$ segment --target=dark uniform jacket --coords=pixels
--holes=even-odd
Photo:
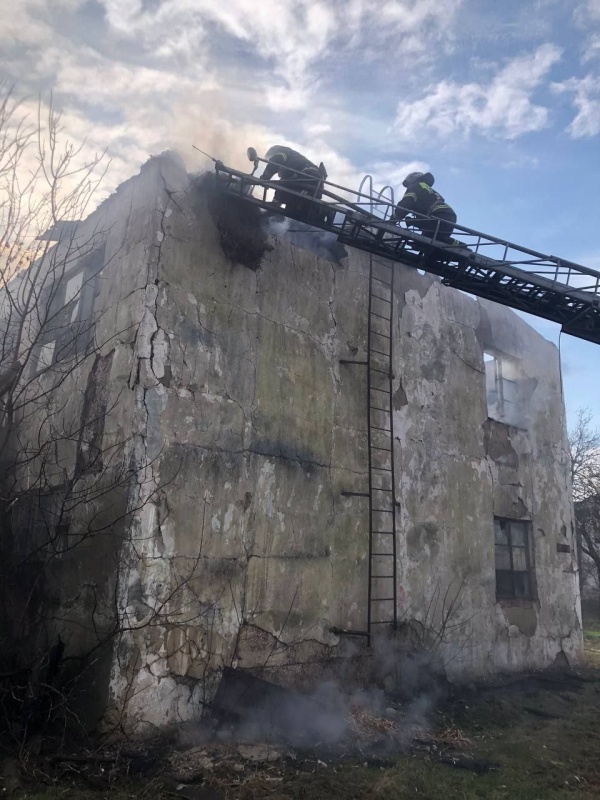
[[[451,207],[447,204],[442,196],[424,181],[420,181],[409,185],[408,189],[396,207],[395,214],[396,219],[401,220],[410,212],[414,212],[427,216],[431,215],[436,216],[437,212],[442,212],[441,216],[445,216],[445,212],[452,211]]]
[[[274,154],[269,157],[269,161],[261,177],[265,180],[269,180],[277,173],[280,178],[285,180],[302,178],[301,172],[310,176],[319,175],[319,168],[311,162],[304,156],[291,148],[284,146],[277,146]]]

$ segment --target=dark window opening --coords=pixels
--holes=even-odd
[[[61,276],[60,283],[53,288],[53,296],[47,311],[47,317],[40,335],[35,369],[37,373],[75,356],[85,354],[93,338],[93,310],[98,282],[98,276],[103,266],[104,256],[104,245],[81,258]]]
[[[531,561],[530,548],[530,522],[495,517],[494,522],[496,583],[496,595],[498,599],[533,599],[533,594]]]

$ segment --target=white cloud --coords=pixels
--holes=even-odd
[[[273,82],[269,90],[271,107],[276,109],[275,103],[284,103],[286,111],[305,107],[319,88],[319,64],[351,46],[360,49],[359,57],[383,57],[391,63],[400,55],[420,53],[434,57],[432,46],[442,39],[450,37],[456,15],[464,0],[447,0],[443,5],[435,0],[280,0],[276,3],[258,3],[254,0],[163,0],[156,5],[145,7],[141,0],[99,0],[105,11],[106,20],[112,35],[130,40],[158,58],[183,60],[190,64],[210,44],[214,31],[231,37],[270,66],[272,75],[281,81],[281,90],[291,92],[288,99],[276,93],[277,83]]]
[[[385,68],[417,53],[421,63],[438,55],[433,45],[451,36],[454,20],[464,0],[448,0],[444,7],[435,0],[281,0],[275,4],[243,0],[156,0],[100,0],[93,7],[83,0],[22,0],[12,9],[0,6],[0,67],[23,78],[23,92],[51,88],[64,112],[65,131],[78,143],[86,136],[89,148],[107,148],[114,160],[112,174],[122,178],[129,162],[133,172],[149,154],[178,145],[193,162],[193,143],[241,167],[247,144],[266,149],[271,142],[286,140],[275,131],[281,125],[290,136],[289,120],[293,115],[299,120],[292,136],[309,157],[326,160],[330,173],[339,181],[361,178],[350,161],[338,152],[348,115],[332,80],[325,93],[322,89],[330,68],[364,71],[363,55]],[[97,17],[93,27],[89,20],[92,13]],[[86,17],[78,14],[85,6]]]
[[[180,58],[190,61],[197,59],[213,27],[247,45],[262,58],[273,63],[275,74],[283,78],[290,87],[303,88],[307,68],[326,52],[331,39],[336,34],[338,21],[328,3],[317,0],[299,0],[280,2],[275,6],[269,3],[257,3],[252,0],[228,0],[222,3],[211,0],[164,0],[155,7],[146,10],[140,0],[99,0],[105,9],[107,21],[111,30],[117,35],[131,39],[160,57],[169,59]]]
[[[478,83],[459,84],[445,80],[430,88],[423,98],[407,103],[403,101],[399,104],[395,122],[396,131],[406,139],[418,139],[427,129],[441,137],[449,137],[456,133],[468,136],[472,133],[479,133],[487,136],[514,139],[526,133],[540,130],[548,125],[549,109],[531,102],[533,93],[542,83],[550,69],[561,58],[561,50],[554,45],[546,44],[539,47],[533,54],[517,57],[500,70],[488,84]]]
[[[600,77],[589,74],[583,78],[572,78],[552,85],[553,90],[559,93],[574,93],[573,103],[577,109],[577,113],[567,129],[572,138],[579,138],[595,136],[600,134]]]
[[[305,128],[307,135],[314,137],[318,137],[328,133],[332,132],[332,128],[330,124],[326,123],[315,122],[307,125]]]
[[[414,160],[407,162],[390,161],[376,162],[372,167],[374,186],[379,191],[386,185],[391,185],[396,193],[402,193],[406,190],[402,186],[402,182],[409,173],[418,171],[423,173],[429,171],[429,163],[421,161]]]
[[[573,15],[576,26],[582,30],[582,62],[585,63],[591,61],[600,56],[600,0],[586,0],[576,6]]]
[[[250,0],[98,0],[96,30],[89,35],[77,37],[77,8],[91,9],[86,0],[21,0],[14,12],[0,11],[0,28],[4,18],[8,24],[0,33],[0,43],[16,36],[31,50],[28,62],[24,54],[11,55],[13,70],[32,78],[32,87],[51,85],[63,109],[65,131],[77,144],[87,138],[86,153],[107,148],[113,159],[106,190],[130,176],[149,155],[171,147],[180,148],[190,169],[210,165],[191,147],[192,143],[242,170],[248,169],[245,150],[251,144],[263,153],[273,142],[289,143],[317,162],[323,160],[333,181],[357,188],[366,170],[373,174],[375,191],[390,183],[399,193],[406,173],[428,167],[421,161],[389,161],[383,153],[359,170],[347,152],[386,130],[378,118],[369,123],[359,106],[344,105],[354,74],[364,80],[366,62],[394,79],[410,63],[406,78],[422,79],[425,68],[438,63],[454,35],[458,13],[467,0],[289,0],[261,4]],[[339,92],[334,80],[327,84],[329,68],[341,76]],[[482,102],[475,98],[472,105],[478,109]],[[373,92],[380,89],[375,79]]]
[[[462,0],[447,0],[443,4],[436,0],[421,0],[421,2],[414,2],[414,0],[394,0],[396,1],[383,3],[379,10],[382,21],[395,27],[396,31],[405,33],[420,31],[424,25],[433,23],[439,26],[447,26],[462,4]],[[372,5],[366,11],[371,15],[375,12]]]
[[[576,22],[581,25],[585,25],[590,21],[600,21],[600,0],[585,0],[585,2],[578,4],[574,10],[574,17]]]
[[[453,24],[458,11],[464,4],[464,0],[445,0],[444,4],[436,0],[375,0],[346,0],[341,5],[341,21],[353,31],[368,30],[371,34],[379,27],[396,37],[402,34],[427,34],[421,38],[423,47],[440,37],[451,34]],[[403,48],[403,39],[397,39],[396,48]]]
[[[586,63],[600,57],[600,33],[595,33],[588,36],[584,46],[582,58],[582,62]]]
[[[52,41],[52,31],[40,18],[40,14],[43,4],[42,0],[36,2],[8,3],[0,3],[0,41],[6,44],[23,43],[33,45],[41,48],[48,44]]]

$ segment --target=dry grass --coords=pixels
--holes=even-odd
[[[166,800],[178,796],[193,800],[392,800],[420,797],[435,800],[458,798],[462,800],[546,800],[600,798],[600,670],[594,667],[599,636],[585,636],[591,663],[577,673],[563,677],[558,675],[522,676],[505,683],[461,694],[432,716],[431,725],[411,753],[368,762],[319,758],[263,764],[223,765],[207,773],[205,782],[183,790],[163,781],[123,782],[96,790],[63,784],[43,791],[27,791],[11,795],[36,800]],[[351,723],[359,734],[368,741],[395,734],[403,721],[383,719],[365,709],[353,709]],[[499,769],[485,772],[485,764],[499,763]],[[442,759],[450,753],[460,768]]]

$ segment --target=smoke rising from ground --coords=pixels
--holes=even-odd
[[[370,688],[360,688],[353,672],[362,661],[349,658],[337,665],[337,677],[321,681],[309,693],[287,689],[243,670],[226,668],[213,706],[216,716],[222,723],[217,738],[234,741],[279,743],[302,749],[318,748],[348,752],[356,748],[392,752],[405,748],[416,735],[421,735],[428,726],[428,716],[448,686],[442,662],[427,650],[402,652],[403,646],[392,640],[377,642],[368,661],[373,683]]]

